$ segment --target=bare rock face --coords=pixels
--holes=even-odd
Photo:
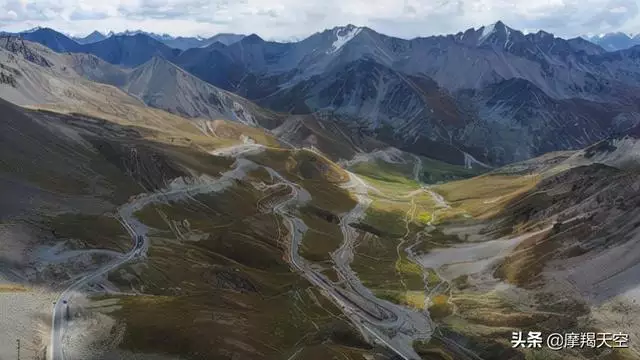
[[[0,47],[20,57],[37,65],[45,67],[51,67],[52,65],[47,59],[27,44],[26,45],[24,40],[17,37],[9,36],[5,37],[0,37]]]
[[[483,161],[500,164],[527,159],[549,151],[582,148],[638,123],[640,116],[636,108],[640,83],[640,67],[633,49],[610,54],[599,46],[579,38],[566,40],[545,32],[526,34],[499,23],[450,35],[404,40],[386,36],[367,28],[348,26],[326,30],[296,43],[274,43],[252,35],[232,45],[188,50],[178,56],[174,62],[202,79],[256,101],[261,105],[278,111],[299,114],[314,112],[329,112],[352,127],[366,130],[405,149],[419,142],[423,152],[432,155],[445,151],[452,154],[466,152]],[[452,155],[453,161],[462,163],[463,156]]]

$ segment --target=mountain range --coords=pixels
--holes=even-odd
[[[162,34],[150,33],[138,30],[136,31],[126,31],[116,33],[112,31],[106,34],[95,31],[84,37],[73,37],[71,38],[80,44],[87,44],[101,41],[113,36],[131,36],[141,34],[151,37],[159,41],[172,48],[183,50],[191,48],[208,46],[216,42],[219,42],[225,45],[229,45],[242,39],[244,35],[228,33],[223,33],[217,34],[211,37],[205,38],[199,36],[193,37],[184,37],[180,36],[176,37],[166,34]]]
[[[131,30],[120,32],[115,32],[111,31],[105,34],[96,30],[83,37],[75,36],[70,36],[59,33],[49,28],[39,27],[16,33],[8,32],[0,32],[0,35],[8,35],[19,36],[28,39],[44,39],[49,38],[50,44],[56,38],[64,42],[64,45],[51,45],[61,51],[70,50],[79,48],[78,45],[85,45],[99,42],[114,37],[122,37],[139,35],[143,35],[154,39],[166,45],[171,48],[182,50],[198,47],[205,47],[217,42],[219,42],[225,45],[229,45],[242,39],[245,35],[229,33],[221,33],[207,38],[198,36],[190,37],[179,36],[175,37],[167,34],[159,34],[137,30]],[[77,45],[62,39],[63,37],[74,41]]]
[[[135,68],[157,58],[173,64],[198,79],[223,90],[236,94],[272,111],[294,114],[314,114],[317,118],[330,117],[355,132],[379,139],[398,147],[457,164],[464,164],[466,158],[471,157],[481,162],[496,165],[530,158],[549,151],[580,148],[637,124],[640,120],[638,106],[640,83],[639,48],[610,52],[582,38],[563,39],[542,31],[527,35],[499,22],[455,34],[403,40],[378,33],[369,28],[350,25],[322,31],[298,42],[282,43],[264,40],[254,33],[228,45],[217,42],[207,46],[184,50],[174,49],[153,37],[143,33],[114,35],[97,42],[81,44],[51,29],[39,29],[21,35],[24,39],[41,43],[55,51],[92,54],[112,65]],[[182,112],[189,115],[203,115],[183,108]],[[173,108],[156,102],[154,106]],[[111,79],[96,79],[111,84]]]
[[[593,36],[585,36],[585,40],[586,39],[591,42],[600,46],[608,51],[615,51],[627,49],[635,46],[640,44],[640,34],[632,35],[620,32],[616,32],[614,33],[609,33]]]

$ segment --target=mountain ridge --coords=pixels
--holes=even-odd
[[[627,49],[635,46],[640,45],[640,34],[628,34],[621,32],[614,32],[593,36],[584,36],[585,39],[595,44],[599,45],[608,51],[615,51]]]
[[[109,31],[106,35],[96,30],[91,33],[83,37],[72,37],[72,39],[81,44],[86,44],[98,42],[114,36],[132,36],[140,34],[146,35],[159,41],[172,48],[183,50],[196,47],[205,47],[217,42],[227,45],[229,45],[242,39],[245,35],[230,33],[220,33],[210,37],[194,36],[174,36],[167,34],[158,34],[151,32],[147,32],[140,30],[128,30],[120,32]]]
[[[230,45],[218,43],[183,51],[172,49],[145,34],[115,37],[77,48],[75,52],[89,52],[113,64],[134,68],[156,57],[161,57],[214,86],[239,95],[261,106],[281,112],[296,114],[331,113],[339,118],[345,126],[365,129],[371,136],[380,136],[401,149],[415,148],[414,143],[423,144],[423,155],[434,155],[442,147],[453,154],[449,159],[463,165],[465,156],[470,155],[482,162],[500,164],[522,160],[548,151],[578,148],[623,128],[627,122],[637,122],[640,81],[640,68],[635,60],[638,53],[633,49],[611,52],[581,39],[563,39],[543,31],[527,34],[499,23],[444,36],[421,37],[407,40],[380,34],[369,28],[347,25],[318,32],[298,42],[284,43],[264,40],[254,33]],[[503,89],[511,88],[513,79],[524,79],[527,83],[518,83],[518,93],[529,93],[520,103],[514,103]],[[583,108],[602,111],[584,112],[578,104],[583,104]],[[405,95],[399,98],[392,88]],[[545,109],[540,100],[550,106]],[[447,120],[453,114],[456,121]]]

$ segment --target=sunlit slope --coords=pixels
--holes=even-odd
[[[9,101],[21,105],[106,118],[115,122],[131,125],[153,127],[159,130],[176,133],[193,128],[181,115],[194,118],[192,122],[205,131],[210,120],[229,120],[254,125],[273,127],[278,124],[278,115],[260,108],[237,96],[215,88],[185,73],[170,63],[157,59],[131,72],[108,64],[84,54],[59,54],[41,45],[11,37],[2,37],[0,41],[0,56],[1,72],[14,80],[0,84],[0,96]],[[201,111],[192,110],[180,102],[186,99]],[[146,103],[159,109],[147,107]],[[175,102],[168,103],[168,98]]]
[[[0,84],[0,95],[10,101],[33,108],[50,110],[61,113],[82,115],[85,123],[94,123],[93,130],[98,131],[104,120],[137,129],[146,137],[152,137],[157,141],[172,144],[190,144],[212,148],[216,145],[230,145],[233,139],[240,140],[242,134],[259,143],[276,145],[278,142],[261,129],[222,119],[214,120],[201,118],[189,119],[158,109],[148,107],[141,101],[113,86],[87,80],[74,71],[74,62],[84,55],[58,54],[41,45],[12,38],[1,38],[0,43],[0,56],[4,56],[3,66],[15,72],[15,86],[8,84]],[[104,69],[102,74],[111,73],[124,70],[116,69]]]
[[[188,73],[165,59],[155,57],[133,69],[119,68],[91,55],[83,54],[70,54],[66,57],[76,72],[93,81],[113,85],[139,100],[152,107],[190,118],[201,118],[213,120],[224,119],[271,128],[277,126],[280,122],[281,115],[260,107],[237,95],[220,89]]]

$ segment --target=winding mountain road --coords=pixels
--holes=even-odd
[[[189,181],[179,178],[173,181],[168,188],[152,193],[146,193],[135,196],[130,202],[120,207],[118,211],[118,219],[133,239],[133,245],[129,252],[123,254],[118,258],[93,272],[85,275],[76,280],[59,295],[52,308],[51,336],[47,355],[49,360],[65,360],[63,341],[65,330],[69,324],[68,317],[69,306],[74,293],[93,281],[107,274],[111,271],[137,258],[145,256],[148,248],[147,230],[146,226],[136,219],[134,214],[149,204],[177,200],[199,194],[219,191],[233,184],[233,180],[243,178],[247,169],[257,167],[255,163],[242,159],[238,159],[233,169],[226,172],[216,179],[208,177],[204,177]],[[222,155],[229,155],[234,156],[261,149],[261,145],[246,144],[217,150]]]
[[[152,193],[138,195],[118,210],[119,219],[134,241],[132,249],[115,260],[78,279],[61,293],[52,310],[52,326],[48,360],[64,360],[63,336],[69,324],[67,317],[68,306],[75,292],[100,277],[136,258],[145,256],[148,245],[146,226],[135,218],[134,213],[152,203],[178,200],[199,194],[219,191],[233,184],[235,179],[243,179],[248,169],[265,168],[278,183],[292,188],[289,197],[273,205],[272,212],[281,216],[290,234],[288,257],[291,265],[336,304],[369,341],[386,347],[405,360],[420,359],[411,345],[415,339],[427,339],[431,336],[432,326],[428,316],[405,307],[377,298],[360,280],[350,267],[353,256],[353,245],[358,235],[348,224],[363,217],[371,201],[367,195],[368,185],[352,173],[344,186],[356,193],[358,204],[340,219],[343,236],[343,244],[332,256],[336,269],[345,286],[340,286],[327,278],[298,253],[299,247],[307,228],[306,224],[290,210],[297,205],[311,200],[311,195],[297,184],[290,181],[271,168],[257,164],[241,156],[264,150],[260,144],[243,144],[214,151],[213,155],[233,157],[236,161],[233,169],[222,174],[219,178],[203,177],[195,179],[176,179],[165,189]]]
[[[334,268],[346,287],[341,287],[329,280],[306,260],[299,255],[298,250],[308,226],[290,211],[288,207],[311,198],[304,189],[278,175],[280,181],[292,189],[290,197],[274,206],[273,211],[281,216],[290,234],[289,252],[288,257],[293,267],[334,302],[361,332],[366,338],[387,348],[405,360],[420,359],[412,345],[415,339],[428,339],[433,331],[429,317],[404,307],[378,298],[365,286],[349,266],[353,258],[353,247],[358,233],[348,224],[363,217],[371,201],[366,195],[368,187],[354,174],[349,173],[350,180],[342,186],[354,190],[359,203],[340,219],[343,236],[343,242],[340,248],[333,253]]]
[[[68,310],[69,304],[74,292],[80,289],[92,281],[99,278],[114,269],[124,264],[141,255],[146,246],[147,238],[142,235],[138,235],[133,228],[128,224],[126,219],[122,218],[119,220],[132,237],[134,245],[131,250],[114,261],[100,268],[96,271],[80,278],[62,292],[55,302],[52,311],[52,319],[51,336],[49,350],[49,359],[54,360],[64,360],[65,358],[62,340],[65,328],[68,324]]]

